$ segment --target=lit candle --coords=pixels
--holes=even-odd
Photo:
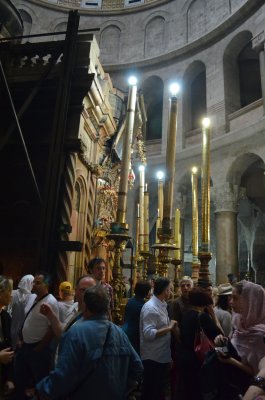
[[[161,221],[163,218],[163,183],[164,173],[162,171],[158,171],[157,173],[158,185],[158,207],[160,212],[160,216],[159,214]]]
[[[177,208],[175,211],[175,239],[174,237],[175,241],[175,245],[176,243],[177,247],[179,247],[178,244],[179,246],[180,229],[180,210]]]
[[[170,111],[169,120],[167,140],[166,157],[166,178],[164,190],[163,218],[162,226],[170,226],[170,222],[172,217],[173,199],[174,184],[175,170],[176,148],[177,126],[177,94],[180,88],[178,84],[172,84],[170,89],[172,94],[171,99]]]
[[[140,251],[143,251],[144,235],[144,197],[145,177],[145,169],[144,165],[140,165],[139,168],[139,181],[140,179],[139,188],[139,206],[140,212],[139,231],[139,247]]]
[[[158,207],[157,214],[156,229],[156,236],[158,242],[159,239],[158,234],[158,230],[161,226],[160,210]]]
[[[181,245],[180,225],[180,210],[177,208],[175,211],[175,219],[174,236],[174,241],[176,245],[176,246],[179,250]],[[178,260],[177,256],[179,256],[180,252],[181,251],[177,250],[176,251],[175,255]]]
[[[202,251],[209,252],[210,230],[210,122],[209,118],[204,118],[202,124]]]
[[[146,185],[146,190],[144,193],[144,251],[149,251],[149,194],[147,191],[147,183]]]
[[[192,246],[193,262],[199,263],[198,262],[198,175],[198,171],[197,167],[193,167],[192,170],[191,174],[192,194]]]
[[[181,260],[181,234],[179,234],[179,248],[175,250],[175,257],[177,260]]]

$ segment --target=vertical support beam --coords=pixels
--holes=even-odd
[[[55,242],[59,237],[58,216],[61,181],[63,174],[65,156],[64,149],[64,143],[65,139],[71,82],[75,61],[77,36],[78,32],[79,18],[77,11],[70,11],[69,16],[64,50],[63,55],[62,68],[61,77],[58,86],[55,110],[54,111],[53,128],[51,133],[48,164],[46,177],[45,198],[42,212],[40,233],[38,242],[37,263],[37,267],[44,270],[53,271],[55,267],[56,263],[57,250],[55,246]]]

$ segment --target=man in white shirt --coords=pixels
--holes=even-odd
[[[44,302],[50,305],[57,317],[59,313],[57,300],[49,293],[50,277],[44,271],[36,274],[34,278],[32,292],[37,295],[33,303],[26,312],[26,315],[21,330],[21,343],[15,359],[15,375],[16,399],[21,400],[25,399],[25,390],[29,383],[33,385],[49,373],[51,358],[51,341],[54,336],[47,317],[40,313],[41,306]]]
[[[170,281],[166,278],[158,278],[154,283],[154,294],[150,300],[143,306],[140,316],[140,352],[144,367],[144,376],[142,392],[142,400],[159,400],[163,396],[170,368],[171,356],[170,341],[171,343],[171,333],[176,325],[176,321],[170,321],[167,310],[167,305],[166,301],[170,295]]]
[[[75,323],[81,318],[84,310],[84,294],[86,289],[96,285],[96,281],[88,275],[83,275],[77,280],[75,292],[75,298],[76,302],[73,305],[71,311],[68,316],[62,324],[58,317],[53,311],[51,306],[45,302],[41,305],[40,312],[47,317],[50,322],[52,330],[57,338],[60,338],[64,332],[65,332]]]

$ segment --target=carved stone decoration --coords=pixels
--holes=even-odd
[[[115,221],[116,215],[117,203],[117,199],[118,197],[116,192],[112,187],[106,186],[102,186],[98,188],[97,195],[97,202],[98,212],[97,214],[98,218],[101,222],[103,227],[108,230],[110,222],[111,222]]]
[[[118,197],[117,193],[119,188],[119,183],[120,163],[112,163],[110,158],[107,157],[101,168],[101,176],[98,180],[97,191],[97,197],[96,204],[97,202],[96,217],[96,222],[95,226],[93,230],[92,245],[93,248],[101,246],[108,248],[112,245],[106,237],[106,236],[110,229],[111,222],[115,221],[116,217],[117,203]]]
[[[214,189],[214,200],[216,208],[216,212],[227,211],[238,212],[239,195],[242,196],[244,191],[240,190],[239,185],[235,185],[228,182],[223,183],[225,184],[219,186]]]

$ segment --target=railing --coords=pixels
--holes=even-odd
[[[263,117],[263,99],[259,99],[254,102],[234,112],[228,116],[229,126],[229,130],[231,131],[240,129],[253,124],[255,122]]]

